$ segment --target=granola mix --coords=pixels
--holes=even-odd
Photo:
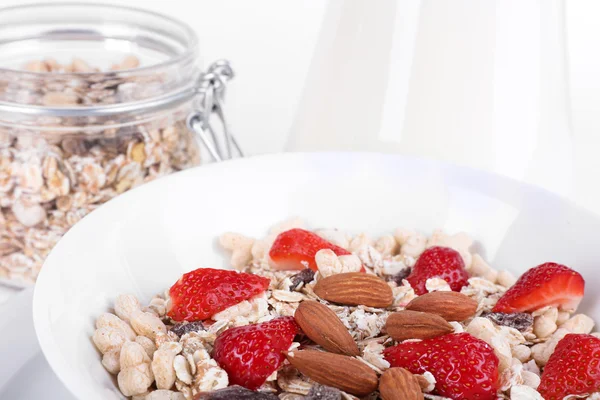
[[[187,109],[180,107],[167,115],[145,122],[120,124],[121,120],[97,124],[92,117],[85,121],[41,119],[32,126],[0,123],[0,280],[7,280],[16,284],[33,284],[48,253],[66,231],[83,217],[108,200],[140,184],[199,163],[198,149],[194,139],[185,124]],[[102,72],[79,59],[63,65],[52,59],[33,61],[24,66],[26,71],[46,73],[41,80],[15,80],[7,76],[0,76],[0,100],[37,106],[60,107],[88,107],[130,102],[157,94],[163,79],[160,75],[146,77],[118,75],[118,71],[139,67],[139,60],[133,56],[128,56],[109,70]]]
[[[562,265],[547,263],[528,271],[519,281],[509,271],[495,269],[470,250],[473,240],[464,233],[450,235],[438,230],[428,237],[412,230],[403,229],[374,239],[364,234],[352,235],[336,230],[305,231],[302,220],[290,220],[274,228],[266,238],[255,239],[231,232],[220,236],[221,246],[231,254],[231,264],[239,273],[201,269],[186,274],[168,291],[155,297],[144,307],[135,296],[124,294],[115,299],[114,310],[98,317],[93,339],[107,371],[115,375],[121,392],[135,400],[190,399],[385,399],[543,399],[538,388],[553,400],[551,378],[560,372],[551,359],[562,339],[599,341],[592,318],[574,310],[583,295],[583,277]],[[436,347],[451,343],[440,361],[437,355],[416,367],[424,358],[414,360],[415,365],[395,365],[430,343]],[[559,397],[600,399],[600,381],[589,378],[587,388]],[[540,290],[563,284],[561,301],[539,308]],[[435,276],[421,276],[424,261]],[[543,284],[538,285],[536,273],[543,269]],[[386,306],[364,305],[381,300]],[[481,364],[471,372],[476,356]],[[536,282],[533,288],[522,289],[527,283]],[[443,372],[456,367],[455,376]],[[448,273],[448,265],[455,263],[457,268]],[[452,291],[454,284],[462,281],[460,289]],[[470,379],[479,379],[475,389]],[[287,270],[295,265],[305,269]]]

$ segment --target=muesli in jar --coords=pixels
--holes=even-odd
[[[200,163],[200,152],[194,133],[187,128],[186,119],[194,109],[194,87],[200,75],[197,38],[191,29],[180,22],[145,11],[113,6],[74,4],[56,6],[50,4],[10,8],[0,11],[0,160],[0,281],[15,285],[26,285],[34,282],[48,253],[67,230],[90,212],[115,196],[146,182]],[[8,22],[19,23],[19,31],[9,29]],[[139,21],[135,27],[126,21]],[[71,30],[64,28],[72,26],[81,28]]]

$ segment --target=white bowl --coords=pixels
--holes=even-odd
[[[399,227],[412,227],[427,232],[439,227],[451,232],[464,230],[476,238],[478,250],[494,267],[519,273],[544,261],[565,263],[583,273],[590,289],[600,284],[600,277],[595,273],[600,257],[596,234],[600,229],[600,218],[543,190],[497,176],[443,163],[390,155],[321,153],[273,155],[211,165],[176,174],[127,193],[100,208],[70,230],[49,256],[38,279],[34,299],[34,321],[40,344],[52,368],[77,398],[88,400],[122,398],[111,377],[102,367],[99,354],[91,342],[95,317],[110,308],[119,293],[134,293],[145,301],[169,287],[182,273],[203,266],[227,266],[214,240],[224,231],[236,231],[255,237],[264,236],[269,226],[292,216],[304,217],[314,228],[333,227],[356,232],[385,233]],[[600,317],[599,299],[590,291],[581,308],[596,318]]]

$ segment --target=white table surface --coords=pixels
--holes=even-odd
[[[600,186],[595,183],[600,172],[600,157],[596,156],[600,140],[600,73],[600,59],[595,38],[600,37],[600,3],[594,0],[563,1],[509,0],[490,2],[423,0],[383,0],[375,3],[364,0],[306,0],[302,1],[258,0],[250,2],[243,0],[121,0],[120,4],[147,8],[179,18],[197,29],[205,62],[228,57],[238,72],[227,99],[231,125],[248,153],[253,154],[291,150],[333,149],[390,151],[442,159],[511,176],[553,190],[594,211],[600,213]],[[23,0],[2,0],[1,6],[24,4]],[[13,292],[0,288],[0,303]]]

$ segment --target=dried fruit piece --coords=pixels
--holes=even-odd
[[[427,339],[454,332],[453,327],[441,317],[435,314],[406,310],[390,314],[386,322],[385,328],[387,333],[396,341],[401,341],[409,339]]]
[[[384,350],[384,356],[391,366],[405,368],[414,374],[421,374],[427,371],[434,375],[436,382],[435,390],[437,394],[454,399],[468,399],[495,400],[499,384],[498,379],[498,359],[493,350],[487,343],[467,333],[445,335],[437,338],[424,340],[419,342],[405,342]]]
[[[534,319],[532,315],[528,313],[509,313],[489,312],[485,312],[481,316],[489,319],[498,325],[510,327],[518,330],[524,332],[528,329],[533,325]]]
[[[379,386],[380,397],[384,400],[423,400],[424,397],[416,377],[404,368],[391,368],[384,372],[380,379]]]
[[[412,269],[408,267],[406,267],[399,271],[399,272],[392,276],[388,277],[388,281],[393,281],[399,286],[400,286],[404,283],[402,281],[408,277],[411,273]]]
[[[238,385],[235,385],[209,392],[199,393],[193,400],[278,400],[277,396],[273,394],[253,391]]]
[[[444,291],[439,291],[435,292],[429,293],[420,296],[412,300],[406,307],[407,310],[425,312],[436,314],[448,321],[462,321],[471,317],[476,313],[477,305],[476,301],[461,293]]]
[[[342,400],[342,395],[341,391],[335,388],[318,384],[314,384],[311,388],[307,395],[304,398],[304,400]]]
[[[291,291],[297,291],[301,289],[305,285],[309,283],[314,279],[315,271],[309,268],[305,268],[300,272],[294,275],[290,278],[291,282],[289,289]]]
[[[265,291],[270,283],[269,279],[252,274],[240,273],[233,271],[208,268],[201,268],[185,274],[170,288],[169,294],[171,298],[171,308],[168,312],[168,316],[176,321],[192,321],[208,319],[213,315],[231,306],[239,303]]]
[[[600,390],[600,339],[588,334],[568,334],[559,342],[544,368],[538,391],[546,400],[561,400],[568,395],[582,395],[594,393]]]
[[[327,350],[334,353],[356,356],[360,354],[357,344],[353,339],[348,330],[334,312],[326,306],[316,301],[303,301],[296,310],[294,317],[296,321],[306,336]]]
[[[172,328],[171,326],[170,331],[174,333],[180,337],[190,332],[199,332],[205,330],[203,323],[200,321],[189,322],[185,321],[184,322],[176,323]]]
[[[544,263],[525,272],[517,281],[498,301],[493,311],[506,313],[521,312],[531,312],[547,306],[559,307],[561,310],[572,311],[576,310],[583,297],[585,282],[582,276],[577,272],[563,265],[554,263]]]
[[[393,302],[393,294],[391,289],[388,284],[377,276],[358,272],[352,273],[345,273],[333,275],[318,281],[314,288],[314,292],[321,298],[331,302],[347,305],[361,305],[384,308],[389,307]]]
[[[269,254],[271,264],[275,269],[282,270],[301,270],[307,268],[317,271],[318,269],[315,260],[315,256],[318,251],[324,249],[330,249],[338,256],[351,254],[350,252],[342,248],[331,243],[312,232],[300,228],[296,228],[284,232],[278,235],[270,249]]]
[[[359,396],[363,396],[371,393],[377,388],[378,380],[375,371],[360,361],[354,358],[342,355],[311,350],[302,350],[287,354],[288,361],[302,373],[317,382],[324,385],[331,386],[352,394]]]
[[[460,291],[462,287],[468,284],[468,276],[463,259],[457,251],[448,247],[443,247],[435,246],[427,249],[421,254],[414,265],[411,273],[407,278],[417,295],[421,295],[427,293],[426,283],[429,278],[440,278],[445,280],[453,291]]]
[[[254,390],[261,386],[272,373],[277,370],[285,358],[283,352],[288,350],[295,336],[298,332],[298,326],[292,317],[282,317],[267,322],[228,329],[219,335],[214,344],[213,357],[217,362],[227,373],[231,384],[238,385]]]

